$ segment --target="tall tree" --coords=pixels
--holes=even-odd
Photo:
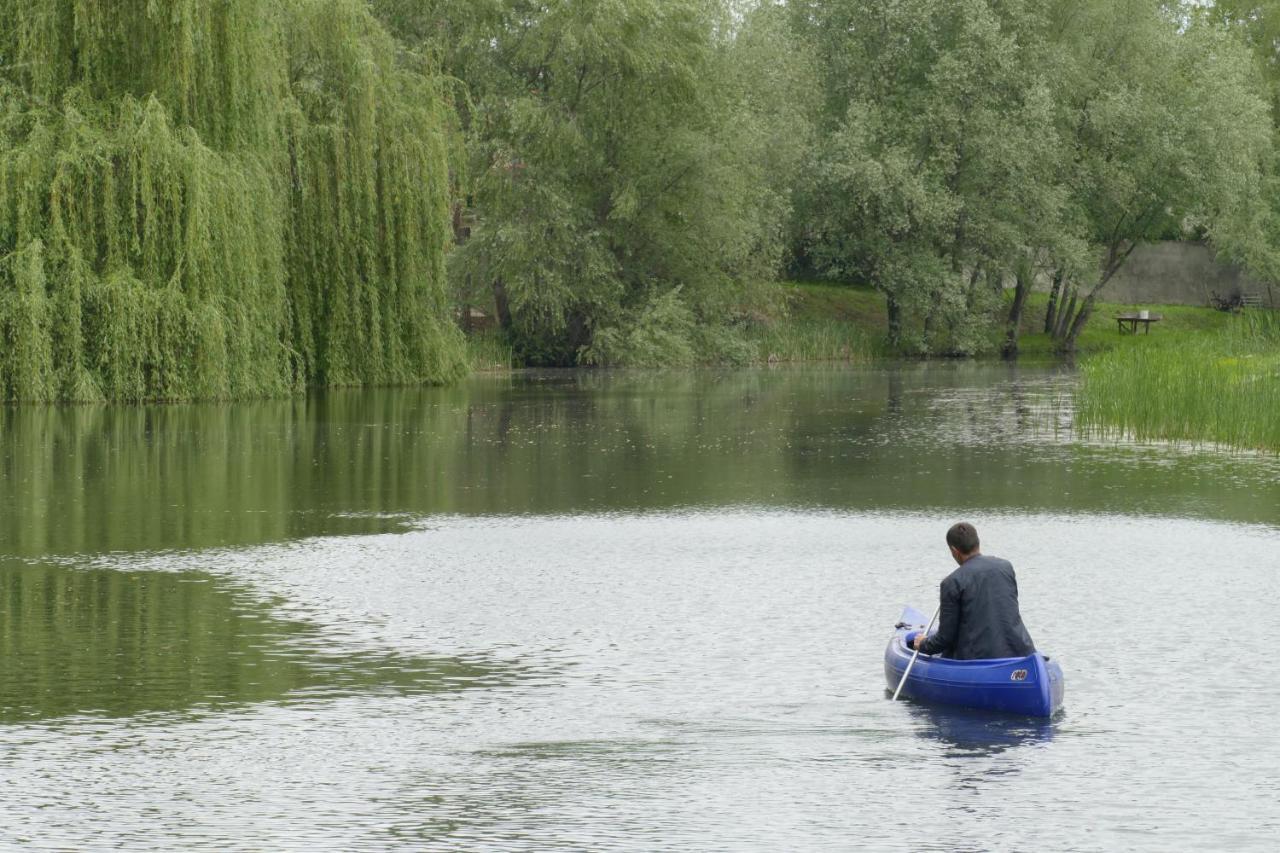
[[[1267,105],[1249,58],[1239,39],[1217,26],[1185,26],[1185,18],[1150,0],[1112,0],[1090,3],[1062,3],[1057,9],[1064,60],[1061,125],[1074,153],[1065,172],[1074,207],[1070,219],[1095,252],[1093,269],[1065,271],[1053,328],[1062,350],[1072,351],[1103,290],[1141,242],[1195,230],[1221,245],[1242,252],[1258,242],[1259,213],[1266,207],[1259,191],[1264,186],[1272,152]]]
[[[443,53],[446,68],[466,85],[460,107],[470,152],[468,193],[476,222],[449,262],[456,284],[473,299],[485,291],[524,360],[534,363],[683,364],[726,347],[725,323],[755,281],[771,276],[780,256],[789,189],[773,166],[791,167],[805,134],[783,137],[768,106],[784,102],[772,92],[793,88],[793,64],[782,46],[767,69],[756,56],[787,36],[784,28],[768,32],[764,18],[751,28],[752,38],[738,47],[739,21],[715,0],[615,0],[473,3],[445,0],[420,5],[389,0],[374,5],[406,38]],[[739,58],[767,73],[747,79]]]
[[[1254,54],[1268,94],[1272,122],[1280,142],[1280,0],[1217,0],[1212,3],[1186,3],[1186,17],[1200,26],[1221,27],[1241,38]],[[1280,163],[1273,160],[1268,166],[1263,181],[1253,188],[1264,202],[1235,210],[1237,217],[1228,225],[1220,229],[1216,247],[1229,258],[1249,268],[1252,273],[1272,281],[1280,279]],[[1280,154],[1280,145],[1275,156]]]
[[[1060,153],[1050,87],[1037,50],[1047,23],[1034,4],[1015,2],[911,0],[887,5],[845,0],[811,0],[792,5],[796,26],[818,50],[824,77],[823,133],[812,192],[802,204],[807,252],[827,275],[866,281],[885,293],[888,303],[888,336],[893,345],[927,351],[972,352],[986,345],[986,319],[999,295],[1005,276],[1020,268],[1033,238],[1051,232],[1066,197],[1053,178]]]
[[[985,343],[984,325],[1004,281],[1016,284],[1005,324],[1004,352],[1013,355],[1028,293],[1037,277],[1054,282],[1046,327],[1071,351],[1104,288],[1142,241],[1193,230],[1233,257],[1269,258],[1265,189],[1271,169],[1266,104],[1239,38],[1223,27],[1203,24],[1183,6],[1154,0],[1064,0],[1041,4],[1013,0],[906,0],[878,5],[846,0],[800,0],[789,5],[797,31],[816,47],[824,76],[821,139],[811,191],[799,205],[806,251],[829,276],[870,282],[887,295],[890,342],[910,350],[969,352]]]

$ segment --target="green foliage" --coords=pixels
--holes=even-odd
[[[534,363],[683,363],[731,337],[701,330],[725,324],[736,309],[758,297],[751,283],[771,276],[780,263],[792,181],[804,151],[803,66],[796,60],[785,21],[774,9],[752,13],[735,25],[725,4],[708,0],[559,0],[541,5],[515,0],[477,4],[450,0],[419,4],[386,0],[374,6],[400,33],[444,57],[446,70],[465,81],[468,95],[460,105],[469,145],[470,203],[476,218],[469,237],[450,258],[451,275],[462,302],[492,304],[523,361]]]
[[[1210,308],[1176,305],[1111,303],[1100,303],[1084,325],[1077,342],[1076,354],[1084,358],[1119,350],[1184,346],[1187,341],[1222,332],[1230,318],[1227,314]],[[1030,295],[1024,315],[1019,358],[1057,358],[1057,341],[1042,332],[1048,294],[1035,293]],[[1132,314],[1144,309],[1161,316],[1161,320],[1151,326],[1150,331],[1135,335],[1119,333],[1115,317],[1120,314]]]
[[[917,352],[974,353],[986,347],[992,338],[981,328],[997,300],[1003,277],[1029,248],[1029,235],[1048,240],[1055,232],[1048,226],[1064,205],[1065,190],[1052,180],[1055,165],[1064,155],[1055,133],[1052,94],[1045,78],[1041,15],[1020,3],[910,1],[901,3],[813,2],[795,5],[797,25],[819,53],[824,74],[823,137],[818,147],[814,181],[802,205],[807,256],[829,278],[867,282],[885,293],[889,301],[889,336],[894,345]]]
[[[1232,328],[1218,335],[1204,335],[1185,340],[1178,346],[1127,349],[1092,358],[1083,367],[1083,385],[1078,397],[1078,424],[1087,434],[1128,435],[1140,441],[1161,440],[1220,443],[1234,448],[1280,451],[1280,421],[1274,415],[1280,408],[1280,349],[1276,347],[1275,322],[1252,323],[1248,318],[1236,318]]]
[[[170,400],[278,395],[311,383],[444,381],[457,375],[462,362],[459,336],[445,319],[443,257],[448,225],[442,107],[430,76],[398,64],[394,44],[357,2],[190,0],[167,5],[131,0],[105,7],[82,0],[24,0],[0,26],[0,315],[0,399]]]
[[[1273,117],[1280,117],[1280,56],[1277,52],[1277,46],[1280,42],[1280,2],[1276,0],[1215,0],[1209,3],[1187,1],[1182,4],[1187,14],[1196,20],[1224,26],[1238,33],[1254,52],[1260,68],[1265,76],[1272,103]]]
[[[1216,0],[1207,4],[1190,4],[1186,12],[1198,29],[1226,32],[1242,41],[1253,53],[1260,82],[1249,81],[1248,90],[1265,94],[1269,104],[1274,133],[1275,124],[1280,121],[1280,54],[1276,51],[1280,33],[1280,3],[1275,0]],[[1228,228],[1223,229],[1218,241],[1232,259],[1247,266],[1259,276],[1274,280],[1280,275],[1280,176],[1273,150],[1262,180],[1251,181],[1250,188],[1257,203],[1237,208]],[[1240,92],[1224,91],[1223,96],[1230,102],[1239,98]]]
[[[637,367],[688,366],[695,362],[696,354],[692,341],[695,319],[691,310],[680,298],[678,289],[664,292],[634,311],[624,314],[612,325],[597,331],[592,342],[582,353],[584,363],[605,366],[623,364]]]
[[[1139,242],[1189,230],[1210,238],[1221,253],[1265,270],[1276,244],[1267,213],[1272,151],[1266,105],[1246,50],[1232,32],[1156,0],[1067,0],[1041,4],[1002,0],[909,0],[887,4],[837,0],[789,3],[797,31],[817,51],[823,73],[823,104],[812,180],[800,205],[802,251],[826,277],[870,283],[888,296],[889,338],[906,351],[967,353],[979,351],[995,338],[983,329],[1005,279],[1047,275],[1064,281],[1060,345],[1071,349],[1103,287]],[[1014,344],[1019,320],[1009,319]]]
[[[290,219],[287,224],[287,286],[293,311],[291,341],[301,363],[301,374],[328,385],[395,384],[454,379],[463,365],[459,334],[452,324],[445,288],[444,250],[449,238],[449,178],[446,164],[447,124],[434,78],[398,64],[396,44],[359,3],[306,1],[285,22],[293,97],[287,104]]]

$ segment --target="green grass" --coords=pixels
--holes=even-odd
[[[779,285],[782,294],[783,310],[780,317],[761,319],[747,332],[748,338],[755,349],[758,361],[771,363],[829,361],[868,362],[876,356],[885,325],[885,301],[882,295],[869,288],[810,282],[786,282]]]
[[[872,288],[819,282],[795,281],[778,284],[786,310],[766,332],[758,330],[754,336],[774,347],[781,360],[784,353],[797,353],[796,358],[784,360],[809,360],[817,353],[829,353],[818,358],[830,358],[831,344],[846,339],[859,338],[868,356],[889,354],[882,351],[887,322],[885,297]],[[1143,350],[1157,347],[1181,345],[1189,338],[1221,332],[1229,325],[1231,315],[1208,308],[1172,305],[1111,303],[1099,303],[1077,341],[1077,355],[1087,357],[1119,349]],[[1041,331],[1048,302],[1047,293],[1032,293],[1024,311],[1019,342],[1019,357],[1033,359],[1059,359],[1055,342]],[[1122,335],[1117,332],[1115,314],[1136,312],[1145,309],[1164,318],[1151,326],[1150,334]],[[1001,338],[1007,305],[993,318],[992,339]]]
[[[490,329],[465,335],[467,361],[472,372],[489,372],[510,370],[515,364],[513,349],[498,329]]]
[[[1222,332],[1230,322],[1231,315],[1208,308],[1175,305],[1110,303],[1099,303],[1077,340],[1077,355],[1087,357],[1117,350],[1141,351],[1169,346],[1182,346],[1187,340]],[[1046,293],[1033,293],[1029,298],[1020,327],[1019,358],[1057,358],[1055,341],[1042,331],[1048,298]],[[1149,333],[1134,335],[1118,333],[1115,315],[1125,313],[1134,313],[1144,309],[1163,318],[1158,322],[1151,324]]]
[[[858,340],[867,357],[882,355],[887,322],[885,296],[871,288],[818,282],[796,281],[778,284],[786,311],[770,325],[753,333],[763,349],[774,352],[780,360],[818,360],[834,358],[845,340]],[[1114,350],[1140,350],[1184,344],[1188,338],[1220,332],[1228,326],[1232,315],[1206,308],[1174,305],[1099,303],[1077,341],[1077,355],[1087,357]],[[1033,360],[1060,358],[1054,341],[1041,331],[1048,302],[1047,293],[1032,293],[1024,311],[1019,342],[1019,357]],[[1144,309],[1163,316],[1161,321],[1152,324],[1150,334],[1120,335],[1117,330],[1115,315]],[[992,338],[1002,338],[1006,307],[993,319]]]
[[[759,361],[771,363],[830,361],[869,362],[875,357],[874,347],[869,336],[860,328],[846,321],[831,319],[824,320],[810,319],[796,320],[788,319],[748,333]]]
[[[869,287],[821,282],[791,281],[779,284],[790,318],[795,320],[818,319],[835,319],[856,325],[862,329],[882,333],[885,327],[887,311],[884,295]]]
[[[1106,437],[1128,436],[1140,441],[1163,440],[1221,444],[1233,448],[1280,452],[1280,324],[1273,315],[1247,311],[1245,316],[1226,317],[1218,334],[1199,333],[1186,336],[1175,345],[1118,348],[1083,362],[1083,381],[1077,399],[1077,425],[1084,433]]]

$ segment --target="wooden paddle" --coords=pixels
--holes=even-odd
[[[909,673],[919,654],[919,647],[917,646],[893,695],[893,701],[897,700],[900,693]],[[924,630],[924,636],[927,638],[929,630],[940,615],[940,604]]]

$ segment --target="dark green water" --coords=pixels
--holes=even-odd
[[[652,375],[554,373],[474,380],[460,388],[341,393],[290,402],[136,408],[0,408],[0,533],[7,553],[26,556],[248,545],[310,536],[394,530],[403,516],[625,512],[754,505],[872,510],[953,507],[961,510],[1147,513],[1266,523],[1280,522],[1280,481],[1275,460],[1217,454],[1169,452],[1070,442],[1070,381],[1050,372],[967,365],[922,365],[893,370],[800,370]]]
[[[1268,655],[1243,669],[1222,642],[1233,633],[1273,629],[1280,596],[1280,463],[1268,457],[1076,440],[1071,428],[1073,375],[1051,369],[947,364],[878,368],[640,374],[542,373],[477,378],[457,388],[336,393],[305,400],[234,405],[0,409],[0,785],[0,847],[179,849],[658,849],[898,848],[1265,849],[1280,830],[1280,750],[1266,728],[1280,670]],[[1067,667],[1067,714],[1050,725],[985,720],[884,702],[880,655],[900,603],[928,605],[946,568],[942,531],[961,516],[977,522],[989,549],[1015,561],[1031,633]],[[899,795],[909,785],[937,804],[927,815],[904,812]],[[1148,660],[1115,648],[1150,636],[1168,646]]]

